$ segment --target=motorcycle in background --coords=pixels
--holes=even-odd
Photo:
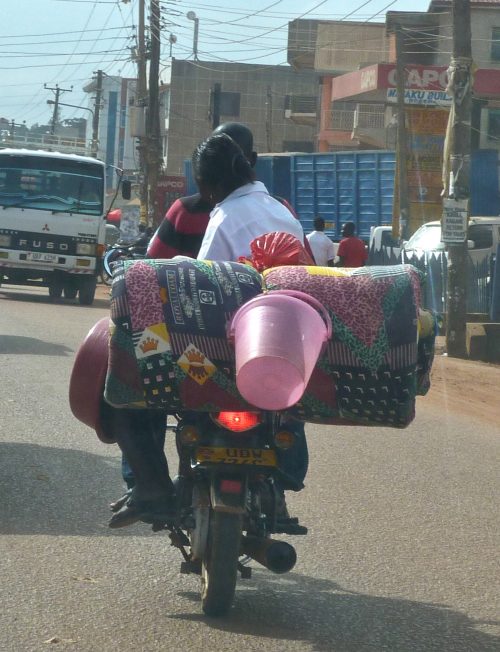
[[[122,260],[139,260],[145,257],[147,249],[152,233],[149,227],[133,242],[125,243],[118,240],[112,244],[108,245],[106,252],[103,259],[103,265],[100,276],[102,282],[107,285],[111,285],[112,280],[113,268],[116,263]]]

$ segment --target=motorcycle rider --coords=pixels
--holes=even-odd
[[[151,258],[172,258],[178,255],[197,257],[210,217],[210,213],[214,206],[210,199],[204,199],[198,192],[197,194],[177,199],[168,210],[162,222],[150,241],[146,255]],[[257,161],[258,155],[254,149],[253,135],[250,129],[244,124],[233,122],[220,124],[211,134],[227,134],[240,146],[252,169],[254,169]],[[291,205],[284,198],[273,196],[280,202],[298,219],[296,214]],[[304,240],[304,246],[309,254],[313,257],[308,241]]]
[[[228,134],[218,134],[211,137],[198,147],[193,156],[193,169],[202,197],[216,205],[202,243],[198,258],[207,258],[215,260],[237,260],[240,255],[250,255],[250,241],[264,233],[277,230],[290,233],[303,242],[304,237],[301,225],[281,203],[271,197],[262,183],[255,182],[251,165],[240,148]],[[146,420],[140,410],[111,410],[107,412],[118,444],[130,464],[136,483],[125,503],[113,516],[109,524],[111,528],[121,527],[140,520],[152,521],[167,518],[174,508],[174,489],[168,473],[168,464],[163,450],[159,452],[154,433],[165,426],[165,413],[152,411]],[[300,488],[307,469],[307,447],[304,454],[291,462],[301,477],[297,478],[296,488]],[[283,504],[285,518],[287,513]]]

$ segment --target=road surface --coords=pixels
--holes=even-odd
[[[119,652],[200,651],[443,652],[500,651],[499,566],[499,525],[500,367],[437,358],[431,394],[418,400],[416,421],[406,430],[308,427],[311,461],[306,490],[289,498],[291,508],[309,528],[309,536],[295,539],[299,560],[293,572],[279,577],[257,567],[251,580],[239,582],[234,606],[228,618],[209,621],[200,614],[197,577],[179,575],[180,553],[169,546],[167,537],[138,524],[116,532],[107,528],[108,502],[121,494],[118,448],[99,443],[94,433],[72,417],[67,402],[68,381],[75,352],[86,331],[109,310],[104,289],[93,307],[81,307],[75,302],[50,303],[45,291],[4,286],[0,290],[0,651],[13,652],[54,650]]]

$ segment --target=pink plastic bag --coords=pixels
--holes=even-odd
[[[298,238],[288,233],[282,232],[271,232],[258,237],[253,240],[250,245],[252,256],[250,263],[260,272],[273,267],[292,265],[314,265],[314,262]]]

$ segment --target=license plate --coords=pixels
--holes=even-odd
[[[277,465],[276,456],[274,450],[268,450],[248,448],[220,447],[201,447],[196,450],[196,462],[199,464],[208,463],[212,463],[234,465],[248,465],[273,467]]]
[[[57,254],[44,253],[40,252],[30,252],[26,254],[26,259],[31,261],[48,262],[57,262],[58,257]]]

